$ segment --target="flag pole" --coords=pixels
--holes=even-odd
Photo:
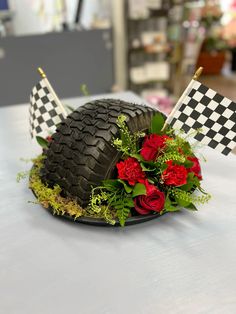
[[[236,147],[235,145],[234,149],[232,149],[231,153],[235,155],[236,155]]]
[[[167,126],[168,123],[174,115],[175,113],[179,108],[182,103],[183,100],[188,93],[195,81],[198,80],[203,70],[203,67],[199,67],[195,73],[194,74],[191,81],[190,82],[181,96],[176,104],[167,118],[163,126],[161,131],[164,131]]]
[[[45,73],[40,66],[39,68],[38,66],[38,71],[40,75],[49,89],[49,90],[53,96],[55,100],[55,101],[60,108],[62,112],[62,116],[63,115],[65,119],[67,115],[67,113],[64,107],[58,97],[51,85],[47,78],[46,74]]]

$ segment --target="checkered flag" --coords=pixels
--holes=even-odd
[[[167,119],[166,122],[176,129],[181,129],[188,133],[192,130],[200,129],[200,132],[195,137],[195,139],[221,152],[222,154],[227,155],[236,147],[236,103],[227,98],[222,96],[213,90],[205,86],[199,82],[193,79],[188,86],[170,115]]]
[[[39,134],[44,137],[48,136],[49,132],[50,131],[54,132],[58,124],[65,118],[67,114],[65,110],[51,86],[46,77],[44,77],[32,90],[30,97],[30,107],[29,111],[30,115],[30,133],[32,138]]]

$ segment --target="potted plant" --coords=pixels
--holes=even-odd
[[[203,66],[205,70],[204,71],[205,74],[220,74],[225,61],[225,53],[227,46],[226,42],[223,37],[223,29],[220,20],[222,16],[222,13],[218,5],[206,5],[202,10],[202,16],[201,23],[205,29],[205,39],[203,42],[197,62],[197,69],[199,66]]]

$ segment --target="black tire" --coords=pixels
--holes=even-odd
[[[127,123],[130,130],[135,131],[147,130],[150,125],[151,118],[156,111],[153,108],[128,103],[120,100],[108,99],[103,99],[90,102],[80,107],[72,113],[60,124],[52,138],[52,140],[46,153],[46,158],[41,172],[42,180],[50,186],[57,184],[62,188],[64,196],[70,196],[75,197],[78,203],[82,206],[86,206],[88,203],[92,187],[100,185],[102,180],[110,178],[114,175],[115,165],[120,157],[120,153],[111,145],[112,138],[118,136],[118,129],[116,123],[117,118],[120,114],[124,114],[127,118]]]

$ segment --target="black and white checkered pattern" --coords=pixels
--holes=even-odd
[[[222,96],[211,89],[196,81],[195,80],[189,91],[187,91],[186,95],[180,105],[180,106],[168,122],[173,128],[181,129],[188,133],[193,129],[201,129],[200,133],[195,136],[195,139],[221,152],[222,154],[227,155],[236,147],[236,103],[227,98]]]
[[[64,118],[60,107],[56,103],[52,94],[47,87],[44,79],[42,79],[32,90],[30,97],[30,130],[31,138],[41,133],[41,136],[47,136],[50,131],[54,132],[56,128],[56,125],[60,123]]]

